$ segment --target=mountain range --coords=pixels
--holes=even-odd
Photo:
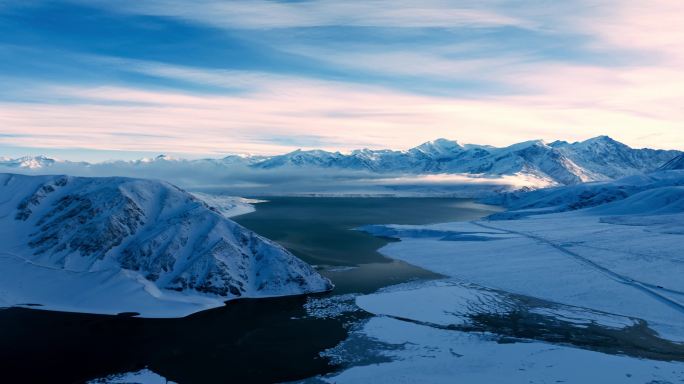
[[[312,169],[326,171],[342,170],[363,172],[380,175],[466,174],[481,177],[494,177],[510,175],[523,175],[542,180],[548,185],[570,185],[590,181],[610,180],[631,175],[642,174],[656,170],[684,153],[675,150],[635,149],[606,136],[599,136],[585,141],[572,143],[561,141],[548,143],[541,140],[528,141],[500,148],[485,145],[461,144],[454,140],[438,139],[404,151],[359,149],[346,153],[317,150],[297,150],[286,154],[271,156],[241,156],[233,155],[218,159],[183,160],[161,155],[156,158],[131,161],[114,161],[94,164],[60,161],[43,156],[0,160],[0,167],[36,173],[42,173],[59,166],[67,166],[71,174],[79,169],[102,170],[116,170],[126,175],[135,174],[135,170],[172,167],[196,169],[206,172],[229,172],[237,167],[249,170],[285,170]]]

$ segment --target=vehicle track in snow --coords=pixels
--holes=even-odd
[[[668,291],[684,296],[684,292],[675,291],[662,288],[632,278],[615,272],[579,254],[569,250],[561,245],[539,236],[529,233],[512,230],[494,226],[489,224],[485,224],[481,222],[474,221],[470,223],[486,229],[493,230],[525,237],[547,245],[585,265],[607,276],[613,280],[639,290],[646,294],[684,314],[684,304],[668,296],[661,294],[658,290]]]

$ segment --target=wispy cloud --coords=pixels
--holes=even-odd
[[[159,62],[112,57],[92,56],[87,56],[83,59],[110,66],[122,68],[126,71],[152,76],[185,81],[199,84],[210,85],[230,90],[254,91],[260,86],[273,82],[286,80],[290,77],[267,72],[250,70],[210,69],[175,65]]]
[[[664,99],[624,95],[622,99],[610,97],[623,86],[632,87],[630,82],[623,84],[613,79],[597,82],[606,73],[554,68],[537,75],[538,92],[527,95],[510,95],[475,99],[418,95],[378,87],[296,78],[260,78],[249,72],[244,73],[254,86],[249,93],[232,95],[202,95],[171,91],[155,91],[126,87],[59,87],[52,90],[55,94],[81,102],[65,104],[0,104],[0,123],[6,136],[1,141],[19,146],[66,147],[82,147],[111,150],[179,152],[216,155],[235,152],[276,153],[303,147],[347,150],[365,146],[376,148],[405,148],[441,136],[462,141],[503,145],[532,138],[581,140],[598,134],[612,134],[634,146],[677,147],[681,140],[681,120],[672,120],[674,114],[683,117],[673,104],[657,106]],[[221,72],[209,72],[191,78],[199,81],[215,81]],[[274,138],[308,136],[307,143]],[[162,73],[186,73],[182,67],[171,70],[164,64]],[[641,113],[642,104],[649,101],[649,114]],[[659,136],[643,139],[646,132],[659,132]],[[154,65],[149,62],[144,70],[153,72]],[[231,72],[229,78],[239,77],[239,72]],[[577,96],[567,89],[582,90]],[[543,82],[546,76],[557,81]],[[533,81],[529,76],[519,81]]]
[[[234,152],[277,153],[302,147],[346,150],[361,147],[404,148],[441,136],[469,142],[503,145],[532,138],[577,140],[607,133],[631,145],[670,148],[684,148],[684,110],[680,107],[684,92],[684,34],[678,16],[684,13],[684,4],[663,0],[648,2],[621,0],[551,2],[463,1],[395,1],[341,2],[328,0],[288,2],[270,1],[153,1],[80,2],[128,19],[144,15],[206,28],[191,31],[204,37],[199,53],[209,58],[227,35],[242,42],[221,51],[221,60],[185,62],[186,50],[151,58],[136,52],[111,53],[97,39],[96,49],[74,50],[62,64],[88,75],[88,81],[57,76],[47,81],[42,74],[13,78],[11,91],[26,98],[0,103],[0,143],[18,146],[79,147],[108,150],[175,152],[215,155]],[[243,45],[267,52],[258,63],[240,60]],[[284,57],[296,63],[285,68]],[[7,63],[17,55],[6,52]],[[40,69],[50,67],[48,59]],[[112,45],[119,48],[117,37]]]
[[[604,0],[596,7],[597,11],[580,17],[566,16],[568,28],[582,31],[594,37],[593,46],[597,49],[616,48],[639,52],[646,56],[641,58],[653,64],[665,61],[682,63],[684,59],[684,30],[681,26],[681,16],[684,12],[684,3],[676,1],[662,0],[655,0],[647,2],[635,0]]]
[[[227,29],[256,29],[335,26],[378,27],[393,27],[408,28],[435,27],[452,28],[457,26],[478,27],[507,26],[532,27],[528,22],[484,7],[476,2],[453,2],[437,0],[427,0],[419,2],[403,0],[372,0],[360,2],[352,1],[319,0],[290,2],[255,0],[238,0],[234,1],[202,0],[190,2],[179,0],[162,0],[134,1],[127,0],[114,3],[102,1],[95,2],[112,10],[138,14],[171,17]]]

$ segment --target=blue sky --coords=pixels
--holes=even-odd
[[[163,152],[189,157],[218,156],[230,153],[277,153],[299,148],[347,150],[354,148],[406,148],[440,136],[464,142],[500,145],[537,138],[579,140],[606,133],[633,146],[684,148],[684,114],[679,104],[684,94],[684,35],[677,19],[684,7],[673,2],[601,1],[329,1],[189,1],[171,0],[131,1],[0,1],[0,156],[44,153],[63,158],[81,160],[136,158]]]

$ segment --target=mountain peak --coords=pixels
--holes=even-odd
[[[410,151],[417,152],[422,152],[426,154],[433,155],[452,155],[459,152],[463,151],[465,148],[456,141],[443,138],[439,138],[432,141],[429,141],[411,149]]]
[[[457,140],[452,140],[444,138],[438,138],[436,139],[431,141],[428,143],[432,143],[436,145],[455,145],[460,146],[460,145]]]
[[[20,168],[37,169],[52,165],[57,161],[51,158],[44,155],[38,155],[36,156],[24,156],[16,159],[4,158],[0,161],[3,165],[16,168]]]
[[[619,146],[623,146],[626,147],[626,145],[618,141],[617,141],[606,135],[601,135],[586,140],[577,144],[580,144],[591,145],[591,144]]]
[[[512,145],[506,148],[506,149],[515,151],[525,149],[531,147],[548,147],[548,146],[545,141],[540,139],[535,139],[537,140],[531,140],[518,143]]]
[[[45,155],[37,155],[37,156],[30,157],[32,156],[27,156],[23,157],[23,159],[27,159],[42,160],[53,160],[53,159]]]
[[[160,154],[154,158],[154,161],[179,161],[183,160],[183,159],[165,154]]]
[[[284,155],[284,156],[289,157],[300,155],[311,156],[315,157],[326,156],[333,154],[335,154],[335,152],[330,152],[325,150],[319,149],[311,149],[307,150],[301,149],[297,149],[295,150]]]
[[[566,141],[562,140],[556,140],[548,144],[550,147],[557,148],[566,146],[570,145],[570,143]]]

